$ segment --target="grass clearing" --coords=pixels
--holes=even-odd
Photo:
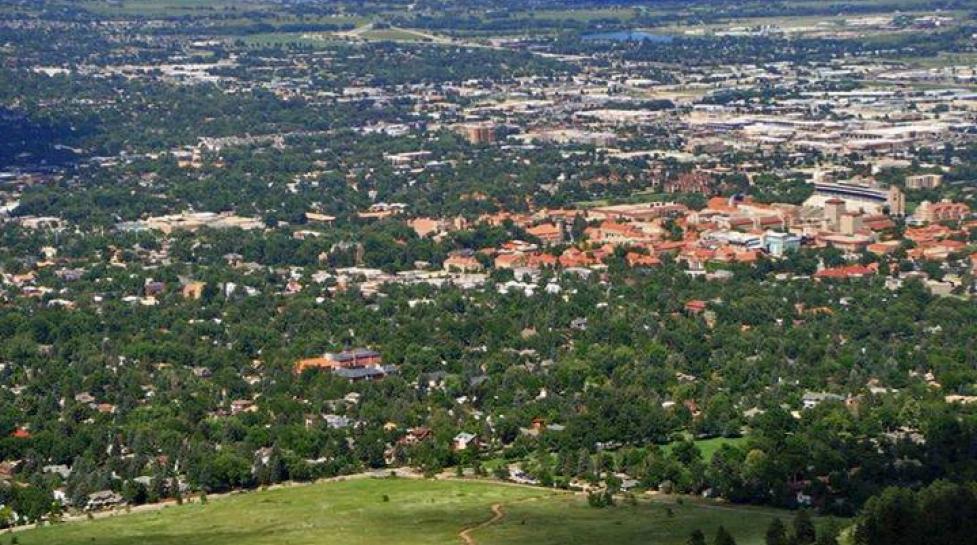
[[[429,37],[421,33],[406,29],[394,28],[388,28],[386,29],[373,29],[360,33],[358,36],[363,39],[377,41],[432,41]]]
[[[560,496],[544,501],[531,501],[515,503],[506,507],[507,516],[501,521],[475,535],[481,545],[531,544],[538,545],[593,544],[634,545],[683,545],[694,530],[699,529],[705,533],[709,543],[720,525],[731,532],[739,545],[760,545],[764,543],[764,532],[772,519],[781,518],[786,524],[793,515],[783,511],[724,505],[696,500],[687,500],[679,504],[671,498],[641,500],[635,505],[620,505],[611,508],[597,509],[588,506],[586,500],[578,496]]]
[[[549,20],[569,20],[585,22],[604,19],[618,19],[622,21],[628,21],[633,19],[636,13],[635,9],[623,7],[610,7],[606,8],[572,9],[546,9],[536,10],[529,12],[515,12],[514,18]]]
[[[439,545],[461,543],[459,532],[491,519],[493,505],[501,504],[502,518],[471,531],[471,537],[480,545],[555,545],[560,544],[681,545],[693,529],[700,528],[711,538],[719,524],[731,530],[740,545],[761,545],[766,527],[772,517],[791,518],[791,512],[729,505],[689,497],[680,503],[673,497],[656,497],[605,509],[590,508],[585,497],[564,492],[484,481],[390,479],[359,479],[244,493],[213,500],[204,505],[199,502],[152,511],[58,525],[17,533],[20,545],[188,545],[374,545]]]
[[[192,15],[201,16],[216,15],[223,12],[247,11],[253,9],[268,9],[273,4],[260,0],[245,1],[231,0],[86,0],[80,5],[87,10],[100,15],[133,16],[144,16],[163,17]]]
[[[747,441],[746,437],[727,438],[723,437],[717,437],[715,438],[695,440],[694,442],[702,454],[703,460],[710,461],[719,448],[725,444],[733,446],[742,446]],[[662,447],[663,451],[668,453],[676,443],[671,443]]]

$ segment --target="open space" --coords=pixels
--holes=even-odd
[[[657,499],[602,509],[589,508],[585,497],[564,492],[488,482],[396,479],[363,479],[291,487],[249,493],[153,511],[116,516],[92,521],[74,522],[16,534],[20,544],[181,545],[191,543],[195,545],[335,544],[352,545],[366,544],[409,545],[461,543],[460,531],[471,527],[470,537],[480,544],[533,544],[592,543],[680,545],[692,530],[700,527],[710,537],[721,524],[731,531],[741,545],[760,545],[765,527],[775,515],[788,520],[790,512],[725,505],[693,499],[679,504],[673,499]],[[493,520],[492,505],[499,505],[500,516]]]

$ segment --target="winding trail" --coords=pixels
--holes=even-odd
[[[501,503],[496,503],[491,506],[492,517],[484,521],[459,532],[459,537],[465,545],[477,545],[477,541],[472,537],[471,533],[476,530],[483,528],[500,521],[506,516]]]

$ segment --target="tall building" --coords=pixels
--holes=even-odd
[[[889,214],[893,216],[905,216],[905,196],[899,188],[895,186],[890,186],[888,192],[887,204],[889,208]]]
[[[907,189],[930,189],[938,187],[942,184],[942,180],[943,176],[940,174],[922,174],[920,175],[907,176],[905,180],[905,185]]]
[[[485,122],[477,123],[459,125],[458,130],[462,136],[472,144],[477,145],[494,142],[496,138],[495,127],[492,123]]]
[[[843,235],[852,236],[862,229],[862,216],[861,212],[851,211],[853,212],[846,212],[841,215],[840,222],[840,231]]]
[[[838,198],[833,198],[826,201],[824,205],[824,217],[826,221],[828,229],[835,231],[839,229],[842,214],[845,212],[846,206],[845,201]]]

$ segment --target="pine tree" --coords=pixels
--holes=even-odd
[[[799,545],[812,545],[816,540],[816,530],[809,512],[805,510],[799,510],[793,521],[794,536],[796,541]]]
[[[785,526],[779,518],[775,518],[771,522],[766,532],[766,537],[765,539],[766,545],[787,545],[787,531]]]
[[[697,529],[692,532],[692,533],[687,541],[687,545],[706,545],[705,535],[701,530]]]
[[[717,531],[715,538],[713,542],[714,545],[736,545],[736,542],[732,535],[722,526],[720,526]]]

